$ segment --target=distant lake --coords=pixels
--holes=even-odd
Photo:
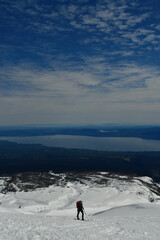
[[[19,143],[36,144],[40,144],[51,147],[62,147],[66,148],[85,149],[95,150],[110,151],[160,151],[160,140],[149,140],[138,138],[107,137],[94,137],[82,136],[62,135],[55,135],[51,136],[45,136],[23,137],[0,137],[0,140],[7,140],[13,142]]]

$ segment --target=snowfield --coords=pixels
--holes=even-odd
[[[149,177],[135,178],[130,181],[124,176],[120,178],[114,177],[106,177],[105,173],[99,173],[99,175],[91,175],[86,179],[80,181],[68,181],[63,185],[54,185],[44,188],[39,188],[33,191],[24,192],[23,191],[0,193],[0,240],[62,240],[75,240],[84,239],[92,240],[96,239],[103,240],[128,240],[132,239],[139,240],[158,240],[160,233],[160,199],[158,194],[149,187],[153,182]],[[75,205],[77,200],[82,200],[85,208],[85,221],[76,220],[76,209]],[[108,183],[104,185],[104,181],[98,183],[97,179],[104,179],[105,177]],[[0,179],[1,190],[4,188],[5,180]],[[61,177],[64,183],[65,176],[64,173]],[[14,186],[16,190],[19,186]]]

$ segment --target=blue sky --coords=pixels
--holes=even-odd
[[[160,2],[156,0],[151,1],[121,0],[79,0],[75,1],[63,0],[56,1],[52,0],[0,0],[0,73],[0,125],[35,124],[82,124],[97,123],[160,124],[160,16]]]

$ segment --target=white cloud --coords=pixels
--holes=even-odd
[[[142,65],[140,66],[134,63],[130,64],[123,63],[114,65],[110,64],[102,57],[91,58],[87,57],[83,59],[83,64],[79,64],[78,68],[72,64],[65,70],[63,70],[64,61],[60,70],[60,61],[58,69],[56,66],[52,69],[41,69],[27,65],[13,66],[4,67],[0,69],[2,74],[1,79],[0,92],[1,98],[0,105],[1,109],[0,118],[1,120],[0,124],[4,124],[27,123],[31,122],[38,123],[42,122],[47,123],[67,123],[108,122],[112,120],[114,122],[132,122],[133,119],[139,122],[155,122],[160,111],[160,99],[159,95],[160,87],[160,70],[154,67]],[[148,118],[151,120],[147,120],[149,113],[153,115]],[[7,81],[7,88],[5,88],[5,81]]]
[[[145,25],[143,29],[141,29],[141,24],[145,22],[150,16],[152,12],[150,12],[146,9],[142,13],[136,14],[131,10],[136,10],[141,7],[140,3],[129,3],[126,1],[97,1],[95,6],[86,2],[85,6],[80,4],[81,2],[66,4],[61,1],[61,2],[54,5],[45,4],[41,5],[36,1],[24,1],[18,0],[13,2],[7,1],[3,1],[3,6],[5,10],[2,15],[6,22],[10,21],[10,23],[18,28],[23,28],[19,16],[23,14],[24,18],[26,31],[30,31],[42,34],[54,35],[59,32],[68,32],[75,30],[74,34],[78,33],[75,31],[93,33],[91,37],[96,43],[100,38],[101,42],[112,41],[117,44],[119,43],[123,44],[124,40],[128,41],[129,39],[133,44],[143,45],[151,40],[153,44],[157,45],[159,39],[155,29],[159,29],[159,24],[152,27],[149,23]],[[86,34],[86,39],[81,39],[81,43],[87,43],[88,36]],[[19,14],[14,15],[15,11],[21,12]],[[96,33],[99,34],[96,38]]]
[[[103,57],[99,58],[88,58],[84,58],[84,63],[78,66],[78,68],[70,63],[72,67],[69,64],[66,70],[62,69],[38,69],[28,66],[21,65],[19,66],[10,66],[1,68],[1,82],[0,86],[1,96],[8,92],[8,96],[16,95],[23,96],[31,95],[37,97],[45,96],[46,97],[60,98],[65,97],[69,98],[86,97],[86,101],[94,93],[98,98],[107,92],[108,96],[110,96],[110,100],[112,100],[112,93],[119,94],[129,91],[132,92],[134,89],[138,92],[144,93],[143,96],[147,93],[144,101],[148,101],[152,100],[159,101],[159,96],[158,92],[160,89],[160,71],[156,67],[139,65],[134,63],[130,64],[123,63],[114,65],[108,63]],[[141,98],[136,97],[133,101],[137,102]]]

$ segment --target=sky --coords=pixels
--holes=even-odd
[[[78,0],[74,1],[68,0],[0,0],[0,121],[0,125],[49,124],[96,124],[109,123],[132,124],[160,124],[160,16],[160,4],[159,0]]]

